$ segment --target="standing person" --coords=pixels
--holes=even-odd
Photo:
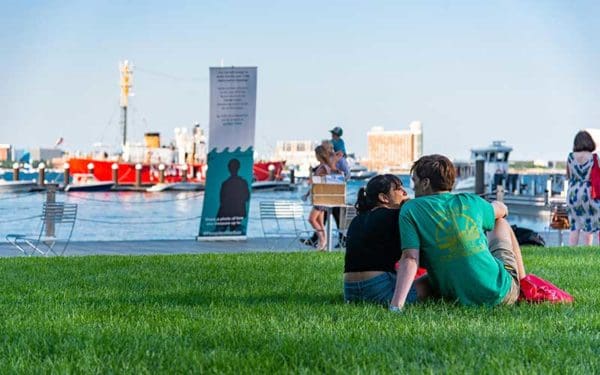
[[[339,173],[343,175],[346,182],[350,179],[350,171],[348,163],[342,151],[335,151],[332,141],[328,140],[322,140],[321,145],[331,154],[331,162],[335,167],[333,171],[335,173]]]
[[[396,275],[395,264],[401,257],[400,236],[398,221],[398,217],[401,205],[409,198],[399,178],[390,174],[374,176],[365,187],[360,187],[355,206],[359,215],[352,220],[347,233],[347,246],[345,255],[344,276],[344,299],[347,303],[354,302],[371,302],[385,304],[389,304],[394,293],[396,282]],[[407,303],[414,302],[417,298],[417,290],[413,285],[407,298]]]
[[[344,140],[341,138],[343,134],[343,129],[337,126],[330,130],[330,131],[332,139],[331,139],[334,149],[335,152],[341,151],[343,153],[343,157],[346,158],[347,154]]]
[[[330,155],[331,162],[330,166],[332,166],[331,173],[339,173],[343,175],[345,181],[348,181],[350,177],[350,173],[347,161],[345,159],[340,151],[334,153],[333,144],[328,140],[322,140],[321,145]],[[300,239],[300,242],[309,246],[316,246],[318,243],[318,235],[316,232],[309,238]],[[340,223],[340,207],[334,207],[332,210],[332,216],[334,217],[338,230]],[[340,243],[345,239],[342,233],[340,233],[338,243],[335,247],[340,247]],[[309,192],[301,198],[304,200],[308,199]],[[325,225],[328,219],[324,214],[323,223]]]
[[[333,150],[336,154],[336,158],[339,160],[336,163],[336,168],[344,173],[345,181],[348,181],[350,178],[350,169],[347,160],[347,155],[345,143],[343,139],[341,138],[343,134],[343,129],[337,126],[330,130],[332,140],[330,141],[333,146]],[[339,228],[341,213],[340,207],[334,207],[332,210],[332,215],[334,218],[337,226],[339,230]],[[342,234],[340,233],[338,241],[336,248],[342,247],[342,242],[345,240]]]
[[[600,221],[600,202],[591,198],[591,191],[590,174],[594,161],[593,157],[596,145],[590,134],[586,131],[579,131],[574,138],[573,152],[569,153],[567,160],[567,176],[568,180],[567,201],[568,213],[571,229],[569,242],[570,246],[574,246],[578,245],[581,231],[583,234],[583,244],[588,245],[592,245],[593,241],[593,233],[599,231]]]
[[[313,206],[310,212],[308,220],[312,227],[314,228],[318,238],[318,244],[317,249],[325,252],[327,244],[327,236],[325,232],[324,219],[326,208],[318,206]],[[331,155],[324,146],[317,146],[315,149],[315,155],[319,163],[313,175],[318,176],[325,176],[331,173],[332,168],[331,166],[332,162]]]
[[[509,212],[502,202],[489,203],[475,194],[454,194],[450,193],[455,181],[455,167],[449,159],[441,155],[427,155],[417,160],[411,168],[412,179],[416,198],[405,203],[401,210],[399,220],[402,248],[395,291],[389,310],[401,311],[409,295],[411,286],[419,265],[426,268],[428,272],[427,278],[432,295],[465,305],[482,305],[515,304],[520,292],[520,281],[525,275],[520,248],[509,223],[504,219]]]
[[[336,151],[335,150],[331,141],[323,140],[322,145],[324,146],[331,152],[335,167],[335,173],[341,173],[344,177],[344,181],[347,182],[350,178],[350,170],[344,151],[340,150]],[[339,231],[340,227],[341,217],[341,207],[333,207],[332,211],[332,215],[335,221],[337,227]],[[343,233],[339,232],[338,242],[335,247],[338,248],[342,247],[342,243],[345,241],[345,237]]]

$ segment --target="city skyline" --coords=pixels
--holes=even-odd
[[[414,119],[423,122],[424,153],[444,153],[455,159],[468,159],[470,148],[490,145],[493,140],[504,140],[514,148],[513,159],[564,160],[578,129],[599,127],[600,74],[595,66],[600,56],[598,17],[600,6],[593,2],[562,3],[558,2],[531,3],[519,2],[412,3],[308,2],[301,4],[244,3],[227,1],[195,3],[175,2],[166,7],[160,2],[126,2],[84,2],[4,3],[0,5],[0,39],[4,52],[0,67],[0,143],[9,143],[18,148],[52,146],[59,137],[64,137],[64,149],[91,150],[95,141],[118,146],[120,137],[119,116],[118,62],[128,59],[134,63],[133,96],[130,101],[130,140],[142,142],[144,132],[160,132],[164,140],[172,139],[175,126],[191,128],[196,121],[208,130],[208,67],[213,66],[258,66],[258,88],[256,144],[257,154],[273,153],[277,140],[328,138],[331,127],[342,126],[349,151],[367,156],[367,132],[376,125],[389,130],[402,130]]]

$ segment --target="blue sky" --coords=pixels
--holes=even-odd
[[[129,140],[141,140],[144,132],[160,131],[164,142],[172,139],[174,127],[190,126],[197,121],[208,128],[208,68],[224,62],[226,66],[258,66],[256,149],[261,154],[269,153],[280,139],[323,139],[334,125],[343,126],[349,151],[366,156],[366,133],[373,125],[390,130],[406,129],[412,120],[421,120],[424,128],[424,151],[465,159],[472,146],[484,146],[499,138],[513,146],[515,159],[565,159],[577,129],[600,128],[600,2],[503,1],[323,2],[147,1],[1,1],[0,14],[0,142],[22,147],[51,144],[62,135],[67,149],[88,150],[94,142],[119,144],[118,61],[128,59],[134,63],[134,96],[131,100]]]

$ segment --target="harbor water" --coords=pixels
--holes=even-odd
[[[193,239],[198,233],[204,196],[203,192],[158,193],[134,192],[125,192],[69,193],[57,192],[56,201],[78,204],[78,217],[72,239],[78,241]],[[2,238],[10,233],[34,233],[39,232],[40,219],[35,217],[40,215],[43,202],[47,199],[45,191],[36,193],[0,194],[0,234]],[[253,192],[251,197],[248,237],[261,237],[262,232],[259,214],[259,202],[266,200],[294,200],[301,201],[301,197],[307,190],[309,186],[299,186],[297,191],[283,191]],[[509,221],[515,224],[542,232],[548,224],[546,218],[512,216]],[[363,181],[349,181],[347,191],[347,203],[354,203],[358,189],[366,183]],[[311,206],[305,201],[306,218]],[[408,176],[404,176],[403,183],[408,186]]]

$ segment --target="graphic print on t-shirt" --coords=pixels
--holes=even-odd
[[[474,219],[468,215],[462,210],[451,209],[451,212],[437,212],[437,216],[443,218],[437,222],[434,240],[440,252],[446,252],[441,257],[442,260],[447,261],[462,257],[467,257],[478,253],[487,250],[485,240],[481,235],[478,225]]]

